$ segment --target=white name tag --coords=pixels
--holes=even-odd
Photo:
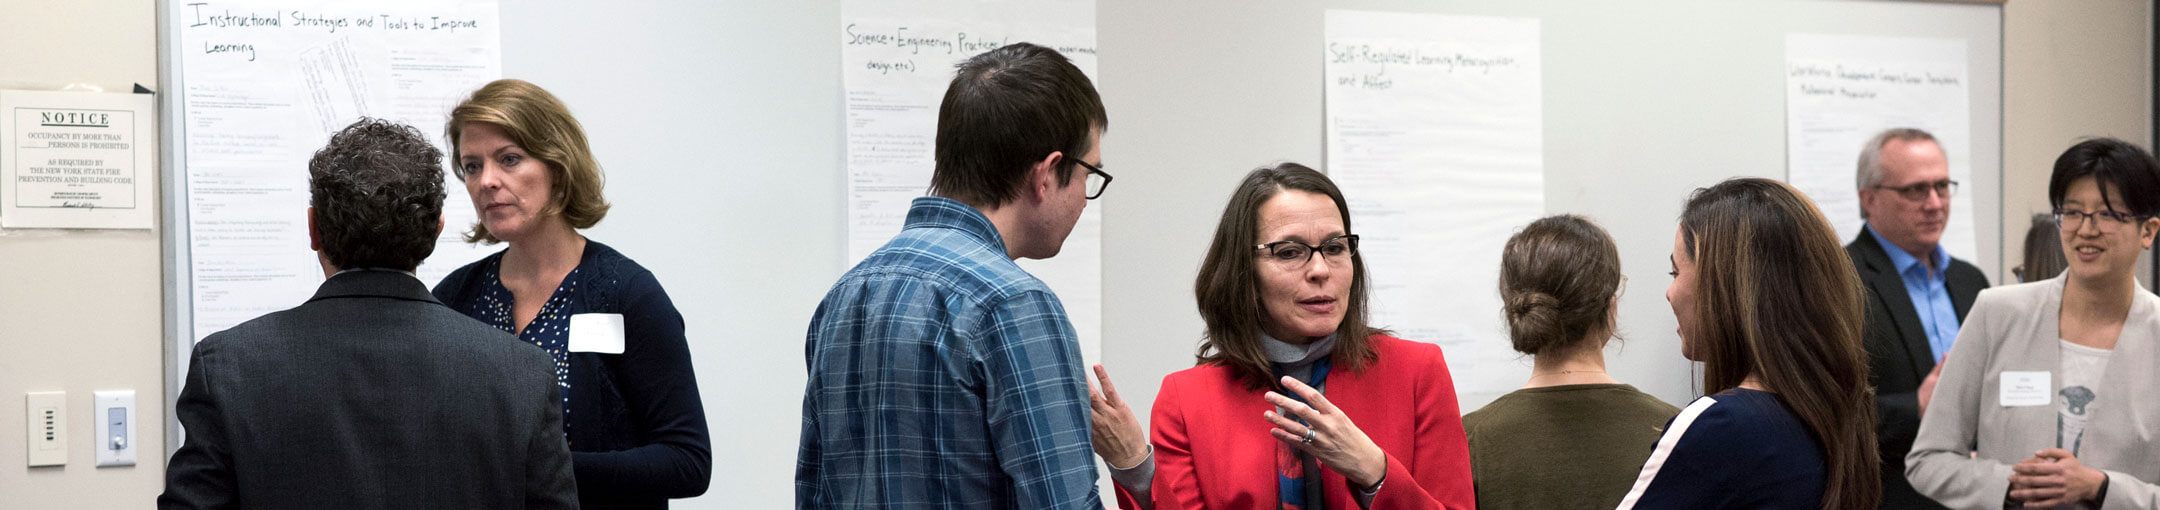
[[[2042,406],[2050,403],[2052,395],[2050,379],[2052,373],[2044,371],[2005,371],[2001,373],[2000,388],[2000,405],[2006,407]]]
[[[622,314],[600,313],[572,314],[569,330],[568,347],[571,352],[591,352],[613,354],[622,354],[625,343],[624,322]]]

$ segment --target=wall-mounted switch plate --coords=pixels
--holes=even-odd
[[[65,392],[35,392],[27,394],[26,430],[28,466],[32,467],[64,465],[67,461],[67,453]]]
[[[137,436],[134,431],[136,415],[133,390],[94,391],[93,404],[93,418],[98,420],[94,428],[96,463],[97,467],[120,466],[131,466],[135,464]]]

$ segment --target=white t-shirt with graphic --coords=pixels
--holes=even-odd
[[[2059,340],[2061,344],[2060,368],[2061,384],[2057,393],[2058,423],[2058,447],[2068,450],[2074,455],[2080,455],[2079,450],[2085,425],[2098,400],[2097,389],[2105,372],[2112,350],[2102,349],[2081,345],[2065,340]]]

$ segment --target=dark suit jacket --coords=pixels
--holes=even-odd
[[[210,336],[196,344],[175,413],[185,428],[186,442],[171,458],[160,508],[576,508],[576,492],[549,355],[441,305],[412,275],[385,271],[355,271],[332,276],[305,305],[264,316]]]
[[[1915,390],[1935,366],[1934,356],[1918,314],[1888,253],[1865,229],[1846,248],[1867,291],[1866,320],[1864,343],[1869,356],[1870,381],[1876,392],[1878,443],[1881,453],[1885,509],[1940,509],[1939,505],[1915,492],[1905,476],[1904,458],[1913,445],[1920,419]],[[1957,317],[1963,323],[1978,293],[1990,285],[1978,267],[1953,257],[1945,273],[1946,287]]]

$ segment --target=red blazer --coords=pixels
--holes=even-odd
[[[1375,334],[1369,341],[1379,358],[1360,372],[1336,371],[1328,377],[1325,395],[1387,454],[1387,473],[1381,490],[1372,503],[1373,509],[1474,509],[1475,501],[1468,450],[1452,380],[1439,347]],[[1167,375],[1153,405],[1151,424],[1156,470],[1150,495],[1159,509],[1229,509],[1274,508],[1280,491],[1274,468],[1278,440],[1268,433],[1273,427],[1262,415],[1273,407],[1262,398],[1263,391],[1247,390],[1225,366],[1207,364]],[[1321,482],[1329,509],[1358,509],[1343,476],[1323,466]],[[1139,508],[1129,492],[1117,489],[1122,507]]]

